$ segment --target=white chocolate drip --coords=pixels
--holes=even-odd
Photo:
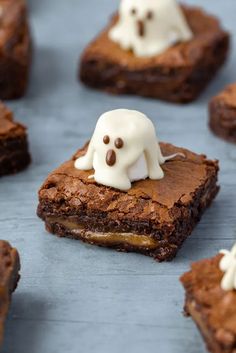
[[[99,118],[93,135],[86,154],[75,161],[75,168],[82,170],[90,170],[93,168],[96,173],[88,178],[94,178],[96,182],[107,186],[116,188],[125,191],[130,189],[132,182],[148,178],[156,180],[162,179],[164,175],[161,165],[166,161],[180,155],[184,157],[184,154],[179,153],[166,157],[162,155],[153,124],[145,115],[137,111],[122,109],[118,109],[104,114]]]
[[[219,266],[221,270],[221,271],[225,272],[225,273],[221,282],[221,288],[226,291],[232,290],[236,290],[236,244],[235,244],[232,249],[231,251],[225,250],[221,250],[220,253],[224,255],[220,262]]]
[[[193,38],[193,34],[186,20],[180,5],[174,0],[121,0],[119,12],[119,19],[109,32],[109,38],[120,46],[124,50],[133,50],[134,54],[139,57],[149,57],[160,54],[178,42],[183,42],[191,40]]]

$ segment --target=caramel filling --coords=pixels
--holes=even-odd
[[[131,233],[123,233],[115,232],[117,233],[107,232],[94,232],[86,229],[82,226],[73,221],[59,218],[60,217],[47,217],[45,222],[52,223],[57,223],[63,226],[68,229],[74,234],[78,234],[79,238],[87,241],[99,244],[106,244],[109,246],[120,244],[127,244],[132,246],[145,248],[148,249],[154,249],[158,247],[158,241],[148,236]]]

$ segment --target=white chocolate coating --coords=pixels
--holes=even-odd
[[[134,54],[139,57],[149,57],[163,53],[167,49],[178,42],[182,42],[190,40],[193,38],[193,34],[187,22],[180,6],[176,0],[121,0],[118,22],[113,26],[109,32],[109,38],[120,46],[123,50],[133,50]]]
[[[225,250],[221,250],[220,253],[224,254],[224,255],[221,260],[219,266],[221,270],[221,271],[225,272],[225,273],[221,282],[221,288],[226,291],[232,290],[236,290],[236,244],[235,244],[232,249],[231,251]]]
[[[130,189],[133,181],[145,179],[148,177],[156,180],[161,179],[165,176],[160,165],[167,160],[173,158],[178,154],[166,157],[162,155],[156,135],[153,123],[143,114],[137,111],[123,109],[120,109],[104,113],[99,119],[85,156],[78,158],[75,162],[75,168],[82,170],[89,170],[94,168],[95,172],[93,176],[96,182],[107,186],[116,188],[125,191]]]

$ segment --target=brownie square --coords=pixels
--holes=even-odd
[[[93,171],[82,171],[74,168],[75,159],[86,153],[87,146],[77,152],[74,157],[49,175],[39,192],[38,216],[44,220],[47,230],[61,237],[68,237],[81,240],[91,244],[114,248],[120,251],[132,251],[151,256],[159,261],[173,259],[184,241],[190,234],[204,211],[209,206],[219,190],[217,184],[218,162],[207,160],[205,156],[195,154],[187,150],[168,144],[162,143],[161,148],[164,156],[179,152],[185,153],[186,159],[179,157],[166,163],[162,166],[166,176],[161,180],[152,180],[148,179],[134,182],[131,189],[125,192],[98,184],[88,177]]]
[[[209,125],[212,131],[218,136],[230,142],[236,143],[236,83],[229,85],[221,92],[216,96],[212,98],[209,104]]]
[[[0,102],[0,176],[9,174],[13,174],[22,170],[28,166],[31,160],[30,155],[28,149],[28,145],[26,129],[23,125],[13,120],[13,115],[4,104]]]
[[[24,0],[0,0],[0,99],[14,99],[22,97],[26,90],[28,82],[29,72],[31,61],[31,43],[30,32],[27,17],[27,12],[26,5]]]
[[[0,241],[0,346],[3,339],[4,329],[4,325],[7,314],[9,309],[11,297],[12,292],[14,291],[17,285],[19,278],[20,263],[19,256],[17,250],[11,247],[10,244],[4,241]]]
[[[222,29],[218,20],[214,17],[207,14],[199,8],[183,6],[183,10],[185,14],[190,27],[194,34],[194,38],[188,42],[177,44],[160,55],[149,58],[143,58],[137,57],[130,51],[125,51],[120,48],[118,44],[112,42],[108,36],[108,32],[118,19],[118,15],[115,15],[108,27],[88,46],[82,56],[79,75],[82,82],[91,87],[104,90],[116,94],[132,94],[161,99],[172,102],[185,103],[195,100],[214,76],[225,61],[229,50],[229,34]]]
[[[186,273],[180,278],[186,292],[186,296],[185,311],[187,315],[190,315],[197,325],[203,337],[210,352],[215,353],[236,353],[236,290],[226,291],[222,289],[220,284],[224,274],[220,269],[219,265],[222,255],[218,255],[210,259],[202,260],[193,264],[190,272]]]

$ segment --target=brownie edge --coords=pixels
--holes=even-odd
[[[19,273],[20,267],[20,261],[18,253],[16,249],[12,248],[8,242],[0,240],[0,345],[2,344],[4,332],[4,326],[10,304],[12,291],[13,292],[16,288],[20,277]]]
[[[191,316],[193,320],[196,324],[205,341],[208,350],[212,353],[236,353],[236,290],[226,291],[222,289],[220,284],[223,277],[223,273],[218,266],[222,256],[221,254],[209,259],[205,259],[192,264],[191,270],[183,275],[180,279],[185,289],[186,293],[185,307],[184,309],[187,316]]]
[[[28,84],[31,64],[32,52],[32,42],[30,28],[28,20],[28,14],[26,2],[25,0],[12,0],[4,1],[0,0],[0,5],[1,9],[0,20],[1,39],[0,48],[0,99],[7,100],[20,98],[25,94]]]
[[[211,99],[209,103],[209,124],[210,128],[214,134],[223,139],[227,141],[232,143],[236,143],[236,83],[229,85],[221,92],[216,96]]]
[[[29,164],[31,160],[28,144],[27,130],[25,126],[14,120],[13,114],[0,100],[0,177],[4,175],[14,174],[21,171],[26,168]]]

